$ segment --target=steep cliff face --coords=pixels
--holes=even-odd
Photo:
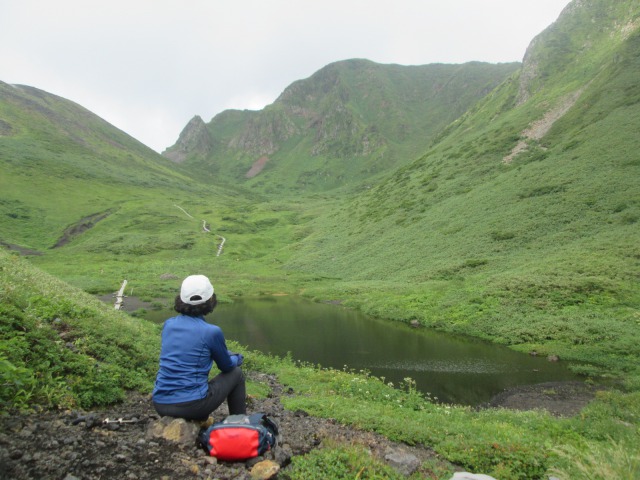
[[[258,157],[266,155],[271,155],[278,151],[281,145],[292,137],[301,134],[301,129],[297,127],[292,118],[283,111],[278,109],[266,109],[260,114],[252,115],[245,124],[230,140],[226,146],[230,150],[241,151],[254,157]]]
[[[189,155],[202,157],[207,155],[213,150],[213,142],[206,125],[200,116],[196,115],[189,122],[180,134],[176,144],[162,152],[162,155],[178,163],[184,162]]]

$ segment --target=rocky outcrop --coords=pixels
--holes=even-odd
[[[162,155],[172,160],[177,163],[182,163],[189,155],[198,156],[207,156],[212,150],[213,146],[213,142],[206,125],[200,116],[196,115],[190,120],[181,133],[176,144],[164,151]]]
[[[273,109],[272,110],[266,109],[266,110],[256,113],[246,124],[243,130],[237,135],[232,138],[227,146],[230,150],[239,150],[250,155],[255,157],[270,156],[279,150],[281,145],[292,137],[300,132],[291,118],[282,111]]]
[[[534,80],[538,75],[538,63],[533,54],[539,37],[535,37],[526,50],[520,75],[518,92],[516,101],[516,105],[520,105],[526,102],[529,98],[531,94],[531,86]]]
[[[520,105],[526,102],[539,91],[552,79],[562,80],[562,73],[577,62],[583,62],[585,70],[599,63],[598,58],[605,59],[610,55],[612,42],[622,42],[638,29],[640,21],[634,13],[634,8],[613,7],[608,0],[574,0],[565,7],[556,21],[532,40],[525,53],[521,70],[516,105]]]

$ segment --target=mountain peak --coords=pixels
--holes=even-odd
[[[175,145],[167,149],[161,154],[177,163],[181,163],[186,160],[188,155],[206,155],[211,152],[213,146],[213,142],[205,123],[199,115],[195,115],[187,124],[180,134],[178,140]]]

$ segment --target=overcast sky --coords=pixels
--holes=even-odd
[[[362,57],[383,64],[420,65],[434,63],[460,63],[470,61],[502,62],[521,61],[529,42],[556,19],[569,0],[319,0],[313,1],[293,0],[0,0],[0,82],[29,85],[77,102],[158,152],[173,144],[188,121],[197,114],[207,121],[225,109],[260,109],[273,102],[290,83],[307,77],[331,62]]]

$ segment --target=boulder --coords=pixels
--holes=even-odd
[[[251,468],[250,473],[252,480],[268,480],[274,478],[278,473],[280,469],[279,464],[273,461],[269,460],[265,460],[256,464]]]
[[[401,450],[390,450],[385,455],[386,462],[393,468],[400,473],[406,476],[412,475],[420,466],[420,461],[415,455]]]
[[[161,417],[161,419],[150,424],[147,430],[147,436],[151,438],[163,438],[178,444],[188,446],[192,446],[196,440],[200,427],[200,423],[189,422],[183,419],[170,417]]]

